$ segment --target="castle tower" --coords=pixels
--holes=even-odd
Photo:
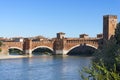
[[[58,34],[57,32],[57,37],[58,39],[62,39],[65,38],[65,33],[61,32],[59,32]]]
[[[117,25],[117,16],[115,15],[107,15],[103,16],[103,39],[109,40],[113,35],[114,37],[116,27]]]

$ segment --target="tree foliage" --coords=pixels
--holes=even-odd
[[[87,73],[90,76],[85,77],[82,75],[83,80],[120,80],[120,23],[118,23],[117,26],[117,28],[116,28],[114,37],[109,40],[104,41],[103,46],[102,44],[102,48],[99,49],[95,52],[93,61],[92,65],[89,69],[87,68],[83,69],[83,72]]]
[[[2,41],[0,41],[0,46],[2,46]]]
[[[84,72],[88,74],[88,76],[87,77],[83,75],[81,75],[82,79],[85,80],[120,80],[120,76],[117,71],[115,63],[113,69],[114,70],[108,70],[102,61],[100,63],[102,64],[100,65],[96,63],[95,64],[94,62],[92,67],[88,69],[89,68],[84,68],[83,71]]]
[[[0,41],[0,48],[2,45],[2,41]],[[1,47],[0,49],[0,53],[2,51]]]
[[[117,44],[120,45],[120,21],[117,25],[115,32],[115,39],[117,40]]]
[[[94,57],[93,62],[98,63],[100,66],[101,64],[100,60],[102,60],[107,69],[110,70],[114,68],[114,65],[112,64],[116,64],[117,70],[120,71],[119,69],[119,65],[120,65],[118,61],[120,60],[119,56],[120,58],[120,46],[116,44],[116,40],[115,39],[111,39],[113,40],[106,41],[103,46],[102,49],[100,49],[94,54],[95,58]]]

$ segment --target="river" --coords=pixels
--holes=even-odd
[[[83,67],[88,66],[89,66],[92,58],[90,57],[71,56],[48,56],[44,55],[42,56],[35,56],[31,58],[26,58],[14,59],[10,59],[0,60],[0,80],[81,80],[80,76],[80,72],[79,72]]]

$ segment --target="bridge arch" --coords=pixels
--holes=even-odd
[[[11,55],[23,55],[23,49],[18,47],[9,47],[8,50],[8,54]],[[12,49],[13,49],[13,50],[12,51]]]
[[[8,50],[11,49],[17,49],[21,51],[23,51],[23,49],[18,47],[9,47]]]
[[[67,54],[72,50],[80,46],[87,46],[95,49],[95,50],[99,48],[90,44],[86,44],[82,45],[78,44],[80,45],[76,45],[67,50],[66,54]]]
[[[52,51],[54,50],[50,47],[46,46],[38,46],[36,47],[31,50],[32,52],[36,49],[41,48],[47,48],[51,50]]]

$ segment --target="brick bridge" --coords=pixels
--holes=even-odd
[[[28,38],[25,38],[23,42],[6,42],[2,43],[4,44],[2,48],[3,51],[7,51],[8,54],[9,50],[9,49],[16,48],[14,49],[18,49],[24,52],[25,54],[32,55],[32,51],[33,51],[38,48],[45,47],[43,48],[47,48],[54,52],[54,54],[66,54],[73,49],[79,46],[84,45],[97,49],[98,47],[98,40],[99,42],[100,38],[73,38],[75,39],[71,38],[59,38],[48,40],[34,41]]]
[[[14,41],[6,42],[8,41],[3,42],[4,45],[0,48],[2,48],[2,52],[0,54],[9,54],[8,51],[9,53],[9,49],[14,48],[21,50],[24,53],[30,56],[32,55],[32,51],[33,51],[38,48],[43,47],[47,48],[53,51],[55,55],[56,54],[66,54],[73,49],[79,46],[83,45],[91,47],[95,49],[99,49],[98,48],[100,44],[100,41],[104,39],[109,40],[111,36],[115,35],[114,34],[114,31],[116,27],[117,21],[117,16],[113,15],[107,15],[103,17],[103,34],[98,34],[97,37],[93,38],[87,37],[89,36],[85,34],[81,34],[79,38],[67,38],[65,37],[65,33],[59,32],[61,33],[57,33],[57,37],[52,39],[46,39],[36,40],[36,41],[29,38],[24,38],[23,41]]]

